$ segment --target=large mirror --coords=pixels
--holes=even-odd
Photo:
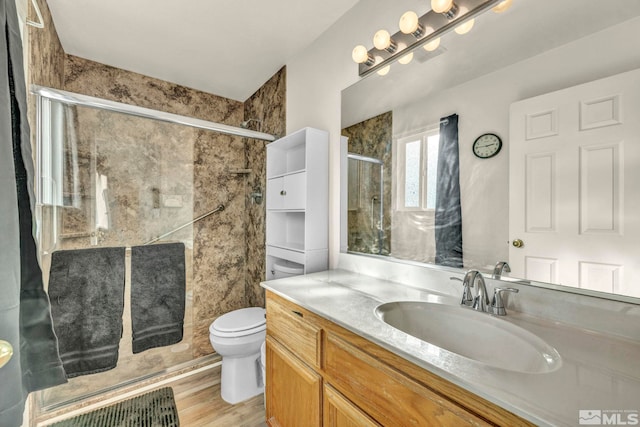
[[[460,247],[463,269],[475,268],[492,275],[497,261],[509,262],[512,272],[501,271],[504,280],[527,280],[536,285],[637,302],[640,295],[640,284],[632,282],[640,273],[640,247],[633,239],[640,235],[640,75],[640,9],[640,2],[633,0],[574,0],[552,1],[514,0],[510,10],[499,15],[490,11],[478,17],[472,31],[465,35],[445,34],[437,51],[418,50],[409,65],[394,63],[386,76],[373,73],[342,92],[342,126],[348,149],[347,197],[344,233],[348,252],[440,265],[457,266],[438,256],[439,246]],[[456,233],[442,232],[437,206],[448,205],[458,195],[462,239],[452,244],[441,239]],[[453,118],[457,119],[457,157],[452,161],[450,150],[443,154],[442,127]],[[458,168],[459,193],[450,193],[455,177]],[[501,148],[494,154],[494,136],[500,138]],[[446,228],[455,221],[447,209]],[[484,150],[488,158],[477,157]]]

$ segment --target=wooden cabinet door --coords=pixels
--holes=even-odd
[[[321,410],[322,378],[310,368],[282,346],[270,337],[266,339],[266,400],[267,422],[272,427],[321,427]]]
[[[373,420],[365,413],[334,389],[325,383],[323,397],[323,427],[380,427],[380,425]]]

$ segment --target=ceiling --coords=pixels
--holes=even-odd
[[[243,102],[293,57],[310,44],[355,4],[359,0],[192,0],[186,1],[164,0],[82,0],[47,0],[62,45],[66,53]]]

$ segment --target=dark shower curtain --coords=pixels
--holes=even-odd
[[[33,167],[31,154],[30,135],[27,119],[26,92],[23,68],[21,37],[14,0],[0,0],[0,20],[2,27],[0,38],[0,145],[0,339],[8,341],[14,349],[14,356],[0,371],[0,426],[12,427],[21,426],[25,399],[29,392],[66,382],[65,374],[58,356],[57,341],[52,328],[48,298],[43,288],[42,275],[38,262],[33,230],[32,214],[34,210],[33,185]]]
[[[462,238],[462,225],[460,197],[459,170],[458,123],[458,114],[453,115],[440,119],[440,137],[438,163],[437,169],[438,173],[436,196],[435,225],[435,239],[436,249],[435,264],[440,265],[463,268]]]

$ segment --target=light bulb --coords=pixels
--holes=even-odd
[[[384,76],[388,74],[390,70],[390,66],[388,65],[382,68],[377,71],[377,74],[381,76]]]
[[[404,65],[409,64],[412,60],[414,56],[414,53],[412,52],[409,53],[403,56],[399,59],[398,60],[399,63]]]
[[[7,364],[12,357],[14,352],[12,346],[8,341],[0,340],[0,368],[1,368],[6,364]]]
[[[491,10],[497,13],[501,13],[507,10],[511,7],[512,3],[512,0],[504,0],[499,3],[494,7]]]
[[[456,27],[454,30],[457,34],[462,35],[466,34],[467,33],[473,28],[475,21],[475,19],[471,19]]]
[[[399,23],[399,27],[401,32],[405,34],[411,34],[416,37],[420,37],[423,33],[424,29],[420,23],[418,16],[415,12],[411,11],[406,11],[401,17]]]
[[[439,13],[445,13],[449,12],[452,8],[454,4],[454,0],[431,0],[431,8],[434,12]]]
[[[441,40],[440,37],[437,38],[425,44],[423,47],[425,50],[431,52],[436,50],[440,45]]]
[[[371,60],[367,50],[365,46],[361,45],[357,45],[353,50],[352,53],[352,57],[353,61],[359,64],[361,63],[365,63]]]
[[[387,49],[391,44],[391,39],[390,34],[385,30],[383,29],[376,32],[373,39],[373,44],[377,49],[382,50]]]

